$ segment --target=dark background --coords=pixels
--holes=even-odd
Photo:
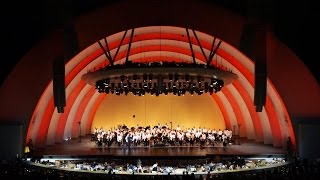
[[[11,1],[1,5],[1,41],[2,47],[0,73],[0,83],[2,84],[4,80],[18,61],[44,36],[53,28],[61,25],[62,19],[62,12],[69,12],[74,18],[87,12],[91,11],[100,6],[116,2],[116,0],[33,0],[25,1],[19,0],[17,1]],[[271,22],[275,35],[282,41],[300,57],[314,75],[316,79],[320,82],[320,69],[318,65],[320,58],[318,53],[319,51],[320,30],[319,26],[320,18],[320,8],[316,5],[316,1],[308,0],[301,1],[275,0],[260,0],[256,2],[267,1],[271,8],[268,8],[268,21]],[[244,16],[248,15],[252,6],[248,6],[248,0],[207,0],[207,2],[216,3]]]

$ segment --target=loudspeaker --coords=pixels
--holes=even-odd
[[[53,84],[54,100],[54,104],[56,108],[57,106],[58,113],[64,113],[64,108],[66,104],[65,85],[65,66],[64,59],[63,57],[59,57],[53,61]]]
[[[255,81],[254,98],[254,104],[256,108],[256,112],[261,112],[263,107],[264,105],[265,107],[266,97],[266,85],[267,81],[266,80],[266,76],[262,74],[256,74],[255,77]]]
[[[66,9],[62,9],[64,10],[61,15],[62,15],[64,20],[65,20],[64,29],[64,52],[63,56],[59,57],[53,61],[53,82],[54,100],[54,104],[56,108],[57,106],[58,113],[64,113],[64,108],[66,105],[65,81],[65,60],[67,61],[75,55],[78,51],[78,43],[76,31],[74,25],[74,24],[69,21],[72,17],[68,10]],[[65,6],[68,7],[70,6]]]
[[[267,67],[266,63],[267,59],[267,26],[263,24],[256,24],[255,26],[254,39],[254,50],[255,72],[254,93],[254,104],[256,108],[256,112],[261,112],[263,107],[264,105],[265,107],[266,99],[267,72]]]
[[[266,97],[267,71],[266,61],[267,57],[267,26],[262,23],[252,22],[246,24],[243,29],[240,42],[239,50],[240,50],[255,62],[254,77],[254,104],[256,108],[256,112],[261,112],[264,105],[265,107]]]

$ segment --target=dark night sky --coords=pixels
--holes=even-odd
[[[0,83],[2,83],[4,79],[12,69],[19,59],[32,48],[33,44],[40,40],[51,29],[60,25],[59,17],[55,12],[62,7],[56,2],[62,2],[67,5],[66,0],[43,0],[19,1],[14,1],[6,2],[6,6],[2,4],[1,17],[1,32],[2,36],[1,40],[2,46],[1,60],[2,64],[0,67],[1,76]],[[299,56],[309,68],[320,83],[320,68],[315,64],[320,63],[319,51],[320,29],[320,11],[313,0],[296,1],[281,0],[281,4],[274,0],[273,19],[274,34],[281,40]],[[85,13],[97,7],[108,3],[112,3],[117,0],[75,0],[68,3],[68,7],[72,7],[73,17]],[[210,0],[243,15],[247,14],[247,0]]]

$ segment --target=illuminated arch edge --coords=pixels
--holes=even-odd
[[[55,132],[54,127],[57,127],[54,122],[60,119],[61,114],[58,114],[56,110],[52,111],[45,109],[41,109],[38,107],[46,107],[52,110],[52,95],[53,97],[52,88],[52,82],[50,82],[48,86],[42,95],[37,105],[33,114],[32,119],[36,119],[41,121],[40,123],[31,125],[31,122],[28,131],[28,137],[36,138],[40,134],[45,132],[39,130],[42,120],[41,119],[44,115],[51,117],[48,128],[47,133],[49,138],[45,135],[46,138],[44,144],[52,144],[56,141],[60,141],[52,138],[52,134]],[[80,53],[72,59],[66,64],[66,78],[68,82],[68,86],[66,90],[68,99],[70,95],[74,90],[75,85],[73,85],[71,89],[71,84],[75,84],[79,83],[79,76],[75,74],[78,74],[85,69],[91,69],[92,67],[84,65],[91,61],[97,61],[99,56],[103,60],[103,55],[101,50],[97,43],[95,43]],[[277,110],[276,114],[279,120],[284,118],[288,121],[289,117],[282,100],[276,90],[268,78],[268,95],[271,101],[271,106],[281,107],[283,108],[273,108]],[[254,66],[252,61],[250,60],[238,51],[229,45],[227,43],[223,42],[220,48],[222,50],[229,54],[232,57],[237,58],[246,69],[252,74]],[[285,125],[279,123],[281,128],[282,137],[290,135],[293,133],[292,129],[291,124]],[[123,32],[121,32],[108,37],[107,36],[108,42],[114,42],[118,41],[122,36]],[[167,28],[162,28],[161,33],[166,33],[170,34],[170,29],[174,28],[173,34],[177,33],[176,27],[171,27]],[[203,41],[204,37],[208,38],[212,41],[213,37],[199,32],[197,32],[198,37]],[[270,136],[272,139],[272,134],[267,134],[263,132],[264,139],[263,141],[267,144],[272,143],[277,146],[279,145],[272,142],[267,142],[266,137]],[[74,130],[66,130],[71,128],[76,129],[73,122],[73,126],[67,125],[67,129],[63,129],[64,137],[68,131],[76,131]],[[87,117],[89,112],[86,107],[86,110],[82,112],[81,121],[85,121],[83,117]],[[82,133],[88,133],[89,124],[87,122],[80,125],[84,128],[88,128]],[[71,114],[66,119],[73,116],[77,115],[77,111],[73,110]],[[178,48],[181,47],[181,40],[176,40]],[[240,84],[244,89],[248,89],[248,86],[244,85],[241,81]],[[265,119],[269,120],[267,116],[262,117],[259,115],[260,120]],[[193,46],[196,47],[197,43],[193,39]],[[252,91],[246,91],[252,97]],[[231,61],[228,59],[224,59],[220,59],[227,62]],[[228,107],[229,113],[235,112],[229,108]],[[138,30],[147,29],[148,27],[143,28],[137,28]],[[125,50],[125,45],[123,45],[121,51]],[[243,96],[243,92],[238,91],[239,94]],[[198,47],[197,49],[198,54],[201,54]],[[245,113],[241,110],[241,116]],[[79,96],[76,96],[78,100],[80,102]],[[186,30],[183,28],[179,28],[183,31]],[[217,54],[220,55],[220,50],[219,50]],[[159,39],[154,39],[155,41],[159,41]],[[239,99],[238,95],[235,99]],[[253,89],[252,84],[250,89]],[[251,116],[250,121],[253,121]],[[246,76],[245,78],[250,78]],[[248,133],[248,130],[245,131]],[[191,59],[190,54],[189,57]],[[75,101],[74,99],[71,101]]]

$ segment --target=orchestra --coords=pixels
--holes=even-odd
[[[119,147],[141,146],[149,146],[158,144],[162,144],[172,146],[213,146],[221,144],[225,146],[231,142],[232,136],[232,131],[227,129],[221,130],[223,129],[212,129],[204,127],[192,128],[186,128],[186,130],[181,129],[179,125],[175,128],[170,129],[167,125],[168,124],[162,125],[158,124],[152,127],[150,126],[143,127],[138,125],[130,128],[125,125],[120,126],[116,128],[105,131],[102,127],[94,129],[91,140],[96,142],[97,147],[109,147],[115,145]]]

